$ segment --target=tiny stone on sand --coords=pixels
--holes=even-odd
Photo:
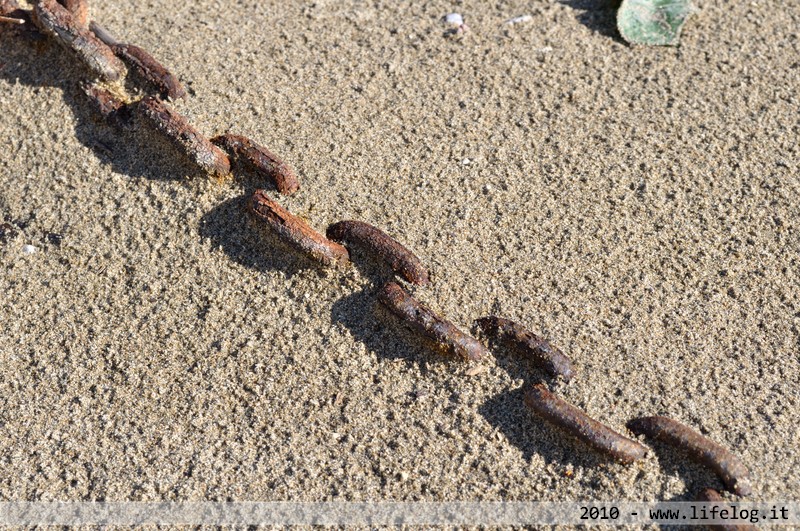
[[[444,22],[454,28],[450,30],[446,33],[453,34],[462,34],[468,30],[468,26],[464,22],[462,15],[458,13],[451,13],[444,16]]]
[[[461,25],[464,23],[462,15],[458,13],[450,13],[445,16],[445,22],[449,24],[457,25]]]
[[[515,17],[509,19],[504,23],[507,25],[513,25],[530,21],[533,17],[530,15],[524,15]]]
[[[23,253],[28,255],[36,253],[38,249],[34,246],[29,244],[27,244],[22,247],[22,251]]]

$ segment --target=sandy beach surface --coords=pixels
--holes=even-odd
[[[678,48],[631,47],[614,31],[614,4],[591,0],[369,2],[358,0],[149,2],[91,2],[91,16],[120,38],[147,49],[177,73],[191,94],[174,106],[207,136],[229,131],[250,136],[273,150],[296,170],[302,189],[286,198],[249,174],[222,183],[201,175],[175,151],[145,132],[104,124],[79,87],[89,73],[63,48],[0,28],[0,224],[7,223],[0,244],[0,492],[2,500],[377,500],[689,500],[702,486],[723,487],[714,473],[661,444],[633,465],[615,464],[539,420],[521,402],[526,385],[546,380],[559,395],[622,433],[633,416],[664,414],[687,423],[738,454],[752,472],[753,500],[800,499],[800,348],[799,175],[800,3],[699,1]],[[376,292],[391,275],[362,251],[353,251],[354,268],[323,270],[274,239],[243,210],[247,197],[258,186],[320,231],[340,219],[364,220],[383,229],[416,252],[432,272],[432,285],[410,291],[464,330],[491,313],[520,321],[572,357],[578,373],[570,383],[554,382],[507,349],[493,347],[484,373],[469,375],[476,365],[435,353],[376,303]],[[450,36],[442,16],[461,12],[470,31]],[[512,26],[503,22],[522,14],[532,18]]]

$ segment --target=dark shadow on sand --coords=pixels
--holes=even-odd
[[[261,272],[273,270],[282,271],[288,278],[305,269],[322,270],[319,265],[304,256],[280,240],[268,229],[261,225],[246,212],[250,193],[219,203],[201,218],[199,230],[201,236],[210,240],[232,259],[248,268]]]
[[[72,54],[52,41],[30,31],[24,31],[6,24],[0,26],[0,77],[12,84],[17,83],[36,88],[54,88],[60,91],[64,101],[70,108],[76,121],[75,136],[100,159],[109,164],[115,172],[129,176],[157,180],[175,180],[199,173],[198,169],[172,146],[134,128],[108,125],[94,108],[93,104],[84,93],[81,84],[92,79],[92,75]],[[43,143],[51,140],[43,138]]]
[[[684,453],[665,443],[649,438],[644,438],[639,440],[648,447],[650,452],[657,456],[660,468],[665,476],[678,476],[682,478],[686,486],[685,492],[664,501],[680,502],[685,501],[694,501],[696,494],[705,488],[710,487],[720,492],[727,490],[715,473],[705,466],[689,459]]]
[[[497,341],[490,341],[489,346],[494,355],[497,365],[507,372],[513,381],[524,381],[522,387],[493,396],[479,407],[479,413],[493,426],[503,433],[507,440],[522,451],[526,460],[530,461],[534,454],[540,454],[548,463],[571,464],[576,467],[593,468],[613,461],[546,422],[529,410],[524,402],[524,396],[527,389],[535,383],[548,382],[551,388],[557,390],[554,384],[555,380],[539,369],[529,360]],[[477,326],[473,326],[473,332],[484,339],[478,332]]]
[[[381,358],[389,360],[405,359],[407,363],[418,364],[424,373],[431,363],[462,363],[458,358],[438,352],[432,343],[407,328],[400,319],[383,306],[378,299],[379,290],[389,281],[399,281],[388,265],[375,258],[357,246],[346,244],[352,262],[362,278],[367,279],[368,283],[363,290],[340,299],[332,307],[332,319],[347,328],[354,337]],[[406,286],[413,293],[413,289]]]
[[[560,0],[561,3],[570,7],[579,12],[576,18],[580,23],[593,31],[605,36],[611,38],[620,43],[627,44],[622,38],[616,26],[616,14],[622,0]]]

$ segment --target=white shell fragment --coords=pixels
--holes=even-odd
[[[458,13],[451,13],[444,16],[444,21],[449,24],[458,25],[463,25],[464,23],[462,15]]]
[[[471,368],[466,371],[466,375],[469,376],[475,376],[483,373],[486,372],[487,368],[485,365],[478,365],[476,366]]]
[[[527,22],[533,19],[534,18],[530,15],[523,15],[515,17],[514,17],[505,21],[506,26],[507,25],[513,25]]]
[[[447,34],[455,35],[459,35],[464,33],[468,31],[469,29],[463,18],[461,14],[457,13],[450,13],[445,16],[443,20],[447,25],[451,26],[451,29],[447,31]]]
[[[25,254],[31,254],[36,253],[38,249],[34,246],[29,244],[27,244],[22,247],[22,252]]]

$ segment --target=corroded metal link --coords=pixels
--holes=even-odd
[[[393,271],[409,282],[420,285],[427,285],[429,281],[428,273],[419,258],[404,246],[379,229],[364,222],[352,220],[338,222],[328,227],[326,234],[330,238],[337,241],[346,241],[360,245],[389,265]]]
[[[525,404],[533,411],[547,421],[601,452],[606,454],[623,463],[631,463],[643,457],[646,453],[646,447],[637,442],[622,435],[605,425],[591,418],[583,411],[553,394],[542,384],[537,384],[530,387],[525,396]]]
[[[211,142],[227,151],[233,159],[248,166],[255,171],[273,181],[279,193],[286,195],[292,194],[299,189],[299,183],[294,173],[290,167],[265,147],[260,145],[248,138],[240,135],[224,134],[211,139]]]
[[[749,471],[739,458],[722,446],[689,427],[673,419],[662,416],[653,416],[633,419],[628,424],[629,429],[636,434],[642,434],[646,436],[673,446],[683,451],[693,460],[701,463],[714,470],[728,489],[738,495],[743,496],[750,495],[752,491]]]
[[[189,123],[187,119],[158,98],[154,97],[146,97],[133,105],[135,116],[160,134],[169,142],[191,159],[202,169],[209,174],[220,177],[227,176],[230,172],[230,164],[227,156]]]
[[[126,69],[123,63],[117,58],[109,47],[97,38],[85,27],[76,22],[70,12],[54,0],[38,0],[33,10],[33,21],[42,32],[50,36],[63,46],[73,51],[82,62],[94,73],[101,78],[108,81],[117,81],[125,75]]]
[[[91,22],[89,27],[96,37],[109,46],[116,55],[133,67],[142,78],[155,87],[162,97],[176,99],[185,97],[186,93],[178,78],[145,50],[137,46],[120,42],[116,39],[105,29],[95,22]]]
[[[566,381],[571,380],[575,372],[571,360],[557,348],[552,346],[549,342],[535,334],[516,322],[495,316],[490,316],[476,320],[476,324],[489,336],[502,341],[533,361],[539,367],[552,376],[556,377],[560,376]]]
[[[389,281],[381,290],[379,294],[379,299],[390,311],[396,315],[409,327],[433,342],[436,347],[441,350],[468,360],[478,361],[488,356],[488,351],[478,340],[462,332],[453,324],[437,314],[418,301],[397,284]]]
[[[288,211],[269,198],[264,190],[257,190],[251,198],[249,208],[253,215],[259,220],[266,224],[280,239],[311,259],[326,266],[342,265],[349,261],[348,251],[342,246],[329,240],[324,236],[313,229],[304,221]]]

